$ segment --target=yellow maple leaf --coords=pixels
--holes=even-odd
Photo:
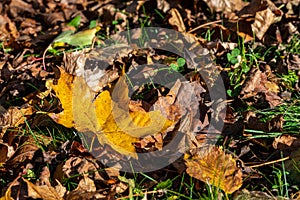
[[[68,128],[70,128],[74,126],[73,119],[72,104],[70,103],[70,99],[72,96],[72,92],[74,88],[73,82],[74,78],[74,77],[66,73],[61,69],[60,70],[61,74],[57,84],[53,84],[53,80],[50,80],[46,82],[46,86],[49,90],[50,88],[56,92],[56,96],[60,99],[61,105],[62,103],[63,112],[62,112],[58,114],[50,113],[49,116],[55,121],[59,120],[61,122],[58,122]]]
[[[73,127],[82,132],[91,132],[96,133],[100,144],[108,144],[114,149],[120,153],[137,158],[135,150],[134,143],[140,140],[140,137],[165,131],[173,122],[163,117],[163,115],[158,111],[152,111],[148,112],[141,110],[133,111],[129,111],[128,106],[129,101],[127,85],[125,81],[125,77],[121,77],[114,89],[113,101],[109,91],[104,91],[95,99],[95,94],[87,85],[85,81],[82,77],[75,77],[60,69],[61,73],[61,76],[56,86],[50,80],[46,85],[54,90],[62,105],[63,111],[58,114],[50,113],[49,115],[54,121],[67,127]]]
[[[187,167],[186,172],[191,176],[204,182],[218,187],[228,194],[230,194],[237,190],[241,187],[243,182],[242,178],[242,174],[241,170],[237,167],[236,162],[230,154],[226,154],[220,147],[209,145],[208,148],[198,148],[196,154],[189,158],[186,153],[185,158],[185,163]]]

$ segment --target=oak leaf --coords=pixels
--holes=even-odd
[[[233,157],[229,154],[225,154],[225,152],[219,147],[209,145],[208,148],[204,147],[198,148],[196,154],[195,152],[190,159],[186,153],[185,159],[185,163],[187,167],[186,172],[191,176],[204,182],[218,187],[227,193],[230,194],[234,192],[239,189],[242,185],[242,172],[237,167],[236,162]]]

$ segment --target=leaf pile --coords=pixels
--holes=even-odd
[[[299,98],[300,87],[299,0],[282,1],[256,0],[247,1],[237,0],[166,1],[162,0],[123,1],[105,0],[55,1],[5,0],[0,3],[0,178],[1,199],[195,199],[299,199],[299,135],[300,119]],[[141,153],[160,152],[178,136],[179,140],[167,151],[185,154],[176,160],[167,159],[168,165],[161,169],[145,173],[123,173],[116,162],[114,167],[106,166],[107,161],[116,160],[124,162],[139,161]],[[157,41],[139,32],[131,32],[131,38],[117,33],[143,27],[162,27],[180,32],[185,38],[166,32],[157,32]],[[228,99],[211,99],[209,88],[215,89],[214,83],[220,71]],[[158,48],[143,48],[128,45],[131,40],[135,44],[149,43]],[[212,121],[224,123],[222,131],[210,126]],[[157,84],[151,81],[154,76],[163,77],[162,84]],[[163,64],[166,68],[156,69],[156,64]],[[156,165],[151,160],[147,160],[150,167]],[[158,49],[174,49],[173,53]],[[145,80],[143,85],[139,85],[139,80]],[[175,42],[167,38],[178,38]]]

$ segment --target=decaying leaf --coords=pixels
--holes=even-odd
[[[18,147],[13,153],[10,158],[6,161],[6,165],[10,166],[12,168],[17,166],[27,160],[31,160],[34,156],[35,152],[41,148],[38,146],[38,142],[31,136],[22,136],[24,137],[20,138],[20,142],[18,145],[17,143]],[[14,133],[17,134],[19,133]]]
[[[44,200],[63,200],[63,199],[57,192],[53,187],[45,185],[41,185],[39,186],[35,185],[26,179],[23,179],[23,181],[27,183],[28,191],[28,197],[34,198],[35,199],[40,198]]]
[[[273,197],[266,193],[267,192],[257,191],[249,191],[246,189],[242,189],[244,190],[239,191],[236,193],[234,195],[233,199],[236,200],[260,200],[258,199],[262,200],[273,199],[278,199],[275,197]]]
[[[186,28],[183,21],[181,16],[179,12],[176,8],[173,8],[169,11],[171,16],[169,19],[169,23],[177,29],[177,31],[182,32],[186,32]]]
[[[256,36],[258,38],[261,40],[268,29],[271,25],[272,24],[277,22],[281,20],[281,16],[283,15],[283,12],[275,6],[273,2],[268,0],[267,1],[263,2],[267,4],[267,8],[263,10],[255,12],[255,20],[253,24],[251,25],[252,29]]]
[[[25,122],[26,118],[26,116],[30,115],[33,113],[33,109],[31,106],[27,105],[22,106],[21,108],[15,107],[11,107],[6,110],[5,108],[0,105],[0,135],[4,133],[8,127],[16,127],[21,124]]]
[[[278,86],[273,82],[269,81],[267,75],[260,70],[256,68],[252,68],[250,75],[244,84],[244,85],[240,94],[241,98],[244,99],[250,99],[256,96],[263,94],[262,98],[269,104],[271,108],[272,108],[282,103],[282,99],[276,94],[280,91],[278,91]],[[256,102],[251,102],[252,104]]]
[[[211,10],[215,12],[223,12],[228,15],[230,13],[241,10],[243,8],[250,3],[246,2],[245,2],[241,0],[232,0],[234,1],[228,0],[210,0],[212,1],[205,0],[205,1]]]
[[[13,155],[15,151],[14,151],[13,147],[5,143],[0,142],[0,156],[1,154],[0,162],[0,166],[3,162],[4,164],[7,160],[8,159]]]
[[[60,100],[64,111],[58,114],[50,113],[49,116],[57,122],[67,127],[73,127],[82,132],[92,132],[97,134],[100,144],[109,144],[113,148],[120,153],[134,157],[136,157],[135,148],[133,143],[139,141],[139,138],[148,135],[165,131],[168,127],[172,125],[172,121],[167,119],[158,111],[147,112],[142,110],[132,111],[128,111],[128,102],[129,104],[128,89],[125,81],[125,77],[119,79],[119,83],[114,90],[114,94],[118,94],[113,100],[108,91],[103,91],[95,100],[95,95],[87,85],[82,77],[75,77],[66,73],[61,68],[61,75],[57,85],[55,85],[49,81],[47,85],[53,89]]]
[[[102,199],[106,198],[106,196],[96,191],[96,187],[94,181],[91,179],[86,175],[84,175],[83,179],[81,179],[76,189],[70,192],[66,197],[66,199],[72,200],[72,199],[76,200],[74,199]]]
[[[289,159],[284,162],[285,169],[289,174],[288,178],[289,182],[289,183],[294,184],[300,184],[299,176],[300,174],[299,170],[300,164],[300,152],[299,147],[292,152]]]
[[[272,145],[273,145],[274,149],[281,149],[279,150],[285,149],[289,149],[287,148],[294,150],[299,148],[300,144],[300,139],[290,135],[285,134],[280,136],[276,138],[275,138]]]
[[[257,117],[255,113],[250,111],[244,116],[246,116],[245,120],[247,129],[257,130],[261,130],[265,132],[282,132],[283,130],[283,121],[284,123],[283,115],[278,115],[269,120],[265,122],[263,122]]]
[[[236,164],[236,160],[230,154],[226,154],[220,147],[212,146],[207,146],[209,147],[198,148],[196,152],[192,153],[193,155],[190,159],[186,153],[185,159],[185,163],[187,167],[186,171],[189,175],[202,181],[218,187],[225,191],[226,193],[231,194],[237,190],[241,187],[243,182],[242,177],[242,173]]]

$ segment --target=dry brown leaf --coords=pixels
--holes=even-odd
[[[179,12],[176,8],[172,8],[169,12],[171,16],[168,21],[169,21],[170,24],[174,27],[175,27],[176,30],[180,32],[186,32],[186,28],[183,21],[181,16]]]
[[[7,15],[1,15],[0,18],[0,41],[4,41],[3,45],[5,46],[3,47],[12,45],[12,41],[13,43],[20,35],[16,27],[16,26],[10,19]]]
[[[255,16],[255,20],[253,24],[251,25],[252,29],[258,39],[259,37],[260,41],[269,28],[271,24],[278,22],[280,19],[277,14],[276,14],[271,10],[271,6],[266,9],[261,11],[256,12]],[[279,14],[280,18],[282,14],[282,13],[278,8]]]
[[[13,146],[11,146],[7,144],[0,142],[0,165],[6,162],[14,153],[15,152]]]
[[[9,8],[10,14],[14,16],[14,17],[18,17],[21,14],[25,12],[34,13],[35,13],[35,11],[32,7],[32,5],[21,0],[14,0],[9,4]]]
[[[220,188],[225,192],[229,194],[233,193],[241,187],[243,183],[242,174],[241,170],[236,166],[236,161],[231,154],[226,154],[220,147],[212,146],[208,146],[208,148],[206,147],[199,148],[193,153],[190,159],[186,153],[185,158],[185,163],[187,167],[186,171],[189,175],[202,181],[210,184]]]
[[[28,197],[34,198],[35,199],[40,198],[44,200],[63,200],[62,196],[60,196],[54,188],[50,186],[45,185],[41,185],[39,186],[35,185],[26,179],[23,178],[23,181],[27,183],[28,193]]]
[[[260,70],[256,68],[253,68],[248,78],[244,84],[240,94],[241,99],[247,99],[255,97],[259,95],[259,94],[263,94],[262,98],[269,104],[271,108],[276,106],[282,103],[282,99],[277,95],[278,91],[278,87],[275,83],[268,80],[267,75]],[[253,99],[252,102],[248,102],[254,104]]]
[[[33,157],[35,152],[40,148],[37,144],[36,140],[30,136],[31,137],[24,137],[26,136],[20,138],[21,142],[22,143],[18,144],[19,146],[12,156],[6,161],[6,164],[11,167],[16,166],[18,166],[18,164],[23,162],[27,160],[31,160]]]
[[[81,190],[87,192],[94,192],[96,191],[96,187],[94,181],[91,179],[86,175],[85,175],[83,179],[81,179],[76,189],[77,190]]]
[[[272,146],[273,144],[274,149],[282,149],[283,146],[288,146],[290,147],[297,138],[290,135],[285,135],[287,134],[283,135],[282,135],[276,138],[275,137],[275,141],[274,139]]]
[[[102,167],[92,160],[85,158],[76,157],[72,157],[68,159],[65,162],[60,164],[56,169],[56,170],[54,174],[54,178],[61,182],[64,178],[68,178],[72,177],[74,172],[78,173],[79,174],[86,174],[92,171],[95,172],[90,176],[93,176],[93,180],[102,181],[108,179],[108,175],[106,174],[105,170],[101,171],[98,169]]]
[[[274,117],[266,122],[261,122],[254,112],[249,111],[246,115],[246,121],[245,119],[247,129],[260,130],[266,132],[281,132],[283,129],[283,115],[278,115]]]
[[[83,51],[79,51],[67,53],[64,54],[65,71],[76,76],[80,76],[84,78],[88,85],[94,92],[98,92],[102,90],[106,86],[118,78],[119,76],[117,69],[106,70],[113,59],[113,55],[102,55],[102,52],[96,52],[100,49],[88,52]]]
[[[28,116],[32,115],[33,111],[33,107],[25,104],[21,108],[17,107],[11,107],[7,109],[7,110],[0,105],[0,135],[4,133],[8,127],[16,127],[25,122],[26,118],[26,116]]]
[[[94,199],[102,199],[106,197],[106,196],[101,194],[98,192],[97,191],[94,181],[91,179],[86,175],[84,175],[83,179],[80,180],[76,189],[70,192],[66,197],[66,199],[70,200],[73,199]]]
[[[234,12],[239,11],[250,3],[246,2],[245,2],[241,0],[205,0],[205,1],[211,10],[215,12],[223,12],[227,15]]]

